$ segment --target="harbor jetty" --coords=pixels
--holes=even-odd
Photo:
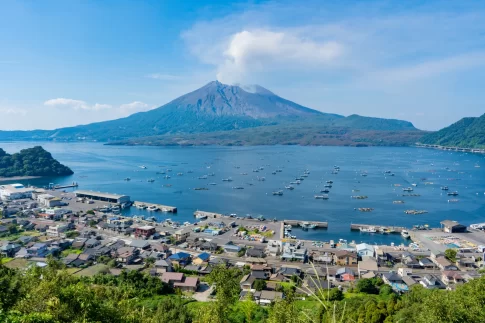
[[[142,205],[146,206],[147,208],[154,207],[159,211],[165,212],[176,213],[177,213],[177,207],[151,203],[138,201],[134,201],[133,204],[136,207],[138,207]]]
[[[307,221],[313,224],[315,224],[316,228],[321,229],[327,229],[328,227],[328,222],[316,221]],[[306,222],[305,221],[299,220],[283,220],[283,225],[299,226],[302,222]]]
[[[194,212],[194,216],[197,218],[201,219],[208,218],[219,218],[223,217],[223,214],[216,213],[212,212],[209,212],[201,211],[198,210]]]
[[[405,227],[393,226],[375,225],[365,224],[351,224],[350,227],[351,231],[360,231],[362,227],[363,229],[378,228],[384,228],[388,229],[388,233],[391,233],[400,234],[402,230],[406,230],[406,228]]]

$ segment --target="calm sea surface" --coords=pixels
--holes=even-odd
[[[193,212],[197,210],[255,216],[262,215],[267,218],[329,221],[329,230],[292,231],[298,238],[326,240],[343,238],[349,240],[383,243],[400,243],[404,240],[398,235],[365,234],[358,232],[350,232],[350,223],[358,223],[408,226],[426,224],[437,227],[442,219],[456,220],[466,224],[485,222],[485,157],[480,155],[411,148],[371,147],[367,148],[278,146],[274,147],[140,147],[106,146],[95,143],[42,143],[43,147],[62,163],[72,168],[75,174],[67,177],[32,180],[23,183],[46,187],[47,183],[65,184],[75,181],[84,189],[130,195],[132,199],[178,207],[178,214],[155,214],[160,220],[168,217],[181,222],[194,221]],[[0,147],[11,153],[40,144],[24,142],[0,143]],[[313,197],[323,189],[327,180],[334,181],[329,200],[317,200]],[[285,186],[305,172],[310,170],[310,175],[292,191],[286,190]],[[410,187],[415,182],[414,191],[420,197],[402,196],[404,187]],[[450,197],[441,190],[441,186],[449,186],[450,191],[458,191],[460,196]],[[427,210],[428,214],[408,215],[403,212],[410,209]],[[133,208],[125,212],[130,215],[149,213]],[[362,207],[375,208],[372,212],[365,213],[355,210]],[[361,200],[351,199],[351,195],[366,195],[369,199]],[[169,170],[170,179],[155,173]],[[272,191],[283,190],[284,196],[273,196]],[[335,164],[342,170],[337,174],[331,174]],[[206,186],[209,191],[197,191],[192,189]],[[216,174],[205,179],[197,178],[211,173]],[[396,200],[403,200],[406,204],[392,204]],[[387,170],[392,171],[396,176],[383,174]],[[233,182],[223,182],[222,178],[232,178]],[[459,199],[457,203],[448,203],[451,198]],[[282,169],[275,176],[271,173],[278,169]],[[245,187],[240,190],[232,189],[238,186]],[[141,169],[139,165],[145,165],[148,169]],[[252,171],[263,167],[258,173]],[[123,181],[129,176],[132,181]],[[265,181],[257,180],[264,176]],[[361,176],[366,171],[367,177]]]

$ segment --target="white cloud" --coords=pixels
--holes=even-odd
[[[168,81],[175,81],[183,79],[181,76],[174,75],[170,74],[154,73],[155,74],[150,74],[146,76],[146,77],[159,80]]]
[[[27,113],[27,111],[23,109],[9,108],[0,108],[0,114],[11,115],[18,115],[25,116]]]
[[[55,99],[51,99],[44,102],[44,106],[55,107],[64,107],[71,108],[77,110],[89,110],[96,111],[113,108],[112,106],[107,104],[101,104],[97,103],[93,105],[91,105],[82,100],[78,100],[62,98]]]
[[[291,68],[296,65],[300,68],[305,67],[312,67],[330,64],[343,54],[343,46],[335,41],[316,41],[302,37],[296,34],[292,34],[288,32],[277,32],[269,30],[259,30],[249,31],[245,30],[232,36],[223,55],[225,58],[224,63],[218,67],[218,72],[217,77],[220,81],[230,83],[244,81],[247,74],[264,70],[270,70],[276,67],[280,69],[284,66]]]
[[[131,114],[137,112],[146,111],[151,109],[154,108],[143,102],[138,101],[134,101],[134,102],[126,104],[122,104],[120,107],[121,110],[125,113]]]

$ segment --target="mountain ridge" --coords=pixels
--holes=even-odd
[[[318,123],[322,125],[355,129],[397,131],[395,130],[418,131],[410,122],[399,120],[365,117],[354,115],[347,117],[338,114],[326,113],[303,106],[279,96],[259,85],[227,85],[216,81],[212,81],[198,89],[183,95],[155,109],[136,113],[124,118],[50,130],[18,131],[0,132],[0,140],[56,140],[67,141],[86,140],[107,142],[162,135],[171,135],[204,133],[220,131],[230,131],[267,126],[298,123],[303,127],[309,123]]]

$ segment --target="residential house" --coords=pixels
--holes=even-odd
[[[240,251],[241,249],[241,247],[237,245],[236,245],[231,241],[230,241],[224,245],[223,246],[224,251],[230,253],[236,253]]]
[[[447,285],[460,283],[464,283],[466,281],[465,280],[459,272],[455,271],[443,271],[442,274],[441,279],[443,283]]]
[[[289,243],[285,243],[283,246],[283,252],[281,256],[281,259],[286,261],[297,260],[303,262],[306,260],[307,256],[307,249],[305,248],[300,248],[300,246]]]
[[[282,275],[288,278],[291,278],[292,276],[296,276],[300,277],[301,275],[301,269],[297,267],[283,266],[281,266],[277,273]]]
[[[342,267],[344,268],[338,268],[335,276],[337,280],[342,281],[354,281],[355,279],[355,274],[353,270],[347,267]]]
[[[260,295],[259,298],[259,304],[262,305],[268,305],[274,302],[279,299],[283,299],[283,293],[274,291],[262,290]]]
[[[132,240],[128,245],[131,247],[132,247],[144,250],[149,248],[150,247],[150,243],[148,241],[144,240],[140,240],[134,239],[136,240]]]
[[[24,259],[26,258],[30,258],[31,256],[28,251],[27,248],[22,248],[15,254],[15,258],[20,258]]]
[[[402,254],[402,258],[401,262],[406,266],[409,268],[417,268],[421,267],[421,266],[419,262],[415,257],[414,255],[408,252],[403,252]]]
[[[414,277],[412,276],[402,276],[402,281],[403,279],[404,285],[405,283],[407,287],[408,285],[408,289],[412,286],[418,283]]]
[[[477,267],[476,262],[474,256],[470,257],[463,257],[457,260],[456,264],[457,264],[459,268],[464,270]]]
[[[374,273],[374,274],[378,272],[378,267],[377,260],[374,258],[370,257],[366,259],[358,262],[358,273],[360,278],[361,276],[365,274],[370,272]]]
[[[259,248],[255,247],[251,248],[248,248],[246,251],[246,257],[250,257],[263,258],[265,257],[264,249]]]
[[[252,274],[246,274],[248,275],[244,275],[240,281],[240,287],[242,290],[249,291],[253,289],[253,285],[256,279],[256,277],[251,275]]]
[[[72,266],[71,264],[77,259],[78,259],[79,256],[80,255],[72,253],[74,254],[69,254],[61,260],[66,266],[70,267]]]
[[[309,296],[316,293],[319,293],[320,290],[327,290],[333,288],[333,283],[327,280],[315,278],[308,278],[304,281],[302,290],[308,294]]]
[[[426,274],[420,282],[421,285],[428,289],[443,289],[446,287],[445,286],[439,279],[439,278],[434,275]]]
[[[311,258],[313,263],[330,264],[333,262],[333,257],[330,253],[326,252],[313,252],[310,256]]]
[[[208,253],[205,252],[200,254],[192,260],[192,263],[196,265],[201,265],[207,263],[210,259],[211,255]]]
[[[135,228],[135,236],[137,237],[148,238],[154,234],[155,234],[156,230],[155,227],[146,225],[147,226],[143,226]]]
[[[402,268],[398,268],[398,275],[401,275],[399,276],[404,277],[412,274],[412,270],[411,268],[401,267]]]
[[[447,259],[443,256],[439,256],[435,258],[433,258],[433,262],[437,265],[440,270],[449,271],[454,270],[458,270],[458,266],[454,265]]]
[[[172,263],[173,265],[177,265],[183,267],[189,264],[191,256],[190,254],[182,252],[179,252],[172,255],[168,258]]]
[[[180,282],[175,282],[173,285],[174,288],[178,288],[182,291],[189,292],[196,292],[199,286],[200,282],[198,277],[186,277],[184,276],[182,281]]]
[[[157,260],[154,264],[155,269],[158,274],[162,274],[166,272],[172,272],[173,270],[172,264],[170,260],[169,260],[159,259],[161,260]]]
[[[99,246],[101,243],[102,242],[96,239],[91,238],[86,241],[84,246],[86,247],[84,248],[93,248]]]
[[[282,248],[281,242],[277,240],[269,240],[266,247],[266,252],[269,256],[276,257],[280,255]]]
[[[370,245],[366,243],[356,244],[357,255],[360,257],[368,256],[370,257],[374,257],[375,255],[375,251],[374,246]]]
[[[16,243],[8,242],[7,244],[3,245],[0,249],[0,254],[4,257],[6,257],[13,258],[17,252],[21,249],[21,245]]]
[[[73,241],[72,246],[72,248],[78,249],[82,249],[83,248],[85,244],[88,239],[86,238],[77,238]]]
[[[120,247],[114,252],[117,260],[120,263],[128,265],[132,263],[138,256],[139,252],[137,248],[131,247]]]
[[[428,258],[424,257],[425,258],[421,258],[419,261],[420,266],[426,269],[432,268],[436,267],[435,263]]]
[[[336,265],[343,266],[348,266],[357,265],[358,261],[358,259],[357,254],[346,250],[339,250],[335,252],[334,257],[334,262]]]
[[[401,276],[393,272],[388,272],[390,273],[386,273],[382,274],[382,278],[384,282],[385,283],[389,285],[398,284],[402,284],[403,282],[403,280]]]
[[[179,243],[185,242],[186,240],[190,235],[191,230],[188,228],[182,228],[182,229],[175,231],[174,235],[173,235],[176,242]]]
[[[184,275],[183,273],[173,272],[166,272],[162,274],[161,280],[166,283],[173,287],[174,283],[177,282],[182,282]]]
[[[33,246],[27,249],[28,252],[31,257],[44,257],[48,252],[47,244],[43,243],[35,243]]]
[[[216,251],[218,247],[217,243],[209,241],[206,241],[202,243],[199,248],[204,251],[212,251],[210,252]]]

